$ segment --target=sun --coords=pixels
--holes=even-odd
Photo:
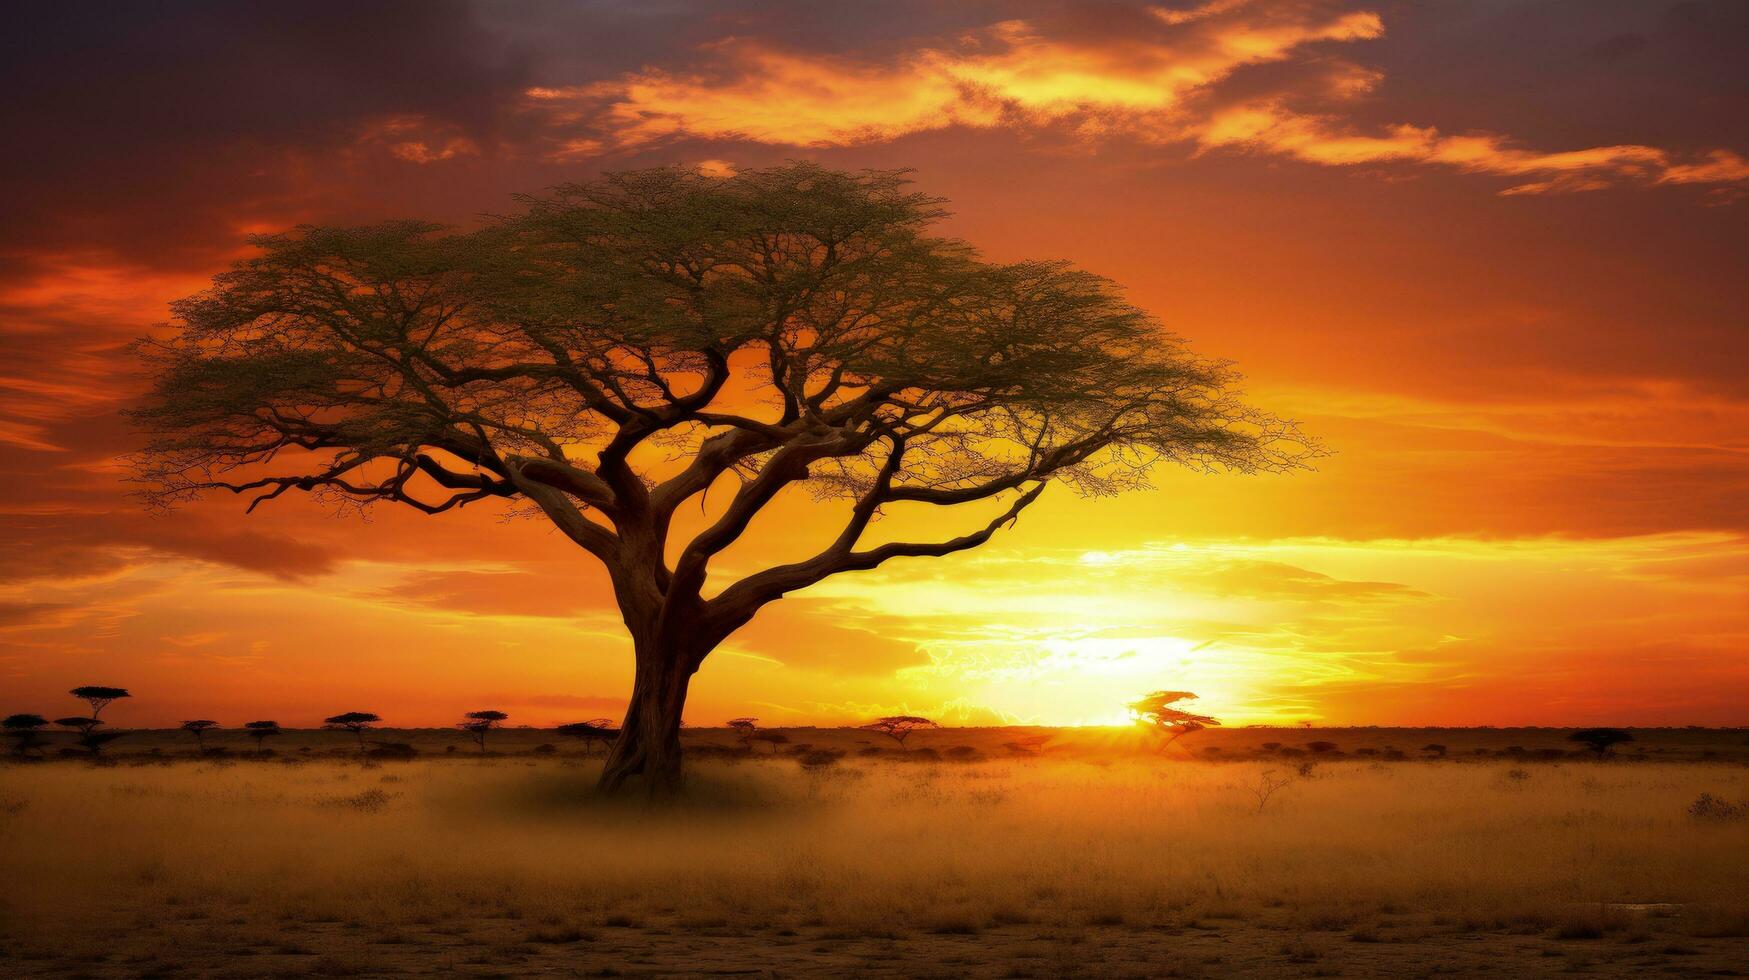
[[[968,700],[988,706],[994,713],[1021,723],[1061,726],[1125,726],[1134,723],[1127,704],[1164,685],[1198,692],[1205,710],[1216,711],[1224,704],[1234,704],[1235,685],[1219,676],[1219,653],[1208,646],[1174,636],[1112,637],[1083,636],[1048,640],[1004,650],[989,649],[937,659],[934,670],[949,669],[961,679]]]

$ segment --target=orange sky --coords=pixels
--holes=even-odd
[[[1210,3],[1201,5],[976,3],[830,12],[804,3],[605,8],[427,2],[269,10],[197,2],[111,10],[105,19],[43,9],[5,41],[6,129],[23,149],[0,164],[0,523],[0,710],[68,714],[76,683],[127,685],[137,698],[109,710],[122,726],[271,717],[298,726],[342,710],[374,710],[395,724],[442,724],[489,706],[536,725],[618,713],[629,685],[629,645],[588,557],[540,525],[475,510],[433,518],[381,510],[366,522],[288,498],[246,517],[233,499],[152,517],[128,496],[122,457],[137,440],[118,416],[143,383],[126,347],[266,229],[417,214],[463,223],[522,192],[608,169],[680,163],[714,173],[804,157],[842,168],[914,166],[919,187],[952,199],[948,228],[998,259],[1062,257],[1114,279],[1201,352],[1238,360],[1254,402],[1297,418],[1338,452],[1311,474],[1259,477],[1164,474],[1158,491],[1088,502],[1059,487],[984,550],[838,578],[772,606],[710,659],[693,687],[692,724],[752,713],[772,723],[838,723],[902,709],[962,723],[1121,721],[1123,701],[1160,686],[1199,691],[1202,709],[1230,721],[1401,724],[1749,724],[1749,146],[1748,11],[1733,2]],[[742,571],[819,544],[837,515],[800,498],[782,502],[727,559]]]

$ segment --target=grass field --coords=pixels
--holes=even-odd
[[[1749,801],[1742,733],[1671,732],[1667,745],[1637,732],[1642,754],[1606,761],[1536,756],[1545,747],[1521,733],[1446,734],[1447,758],[1383,761],[1387,743],[1420,756],[1425,731],[1223,733],[1207,742],[1236,761],[1139,753],[1117,733],[1060,733],[1041,757],[1009,757],[1015,732],[942,730],[913,741],[923,752],[856,755],[814,772],[784,754],[731,755],[727,732],[698,732],[689,799],[669,810],[595,800],[588,791],[597,764],[566,745],[560,754],[527,754],[551,735],[511,730],[488,756],[444,753],[442,733],[384,733],[426,747],[414,762],[359,762],[332,733],[286,735],[274,760],[177,757],[168,733],[142,736],[109,766],[64,759],[0,768],[0,973],[7,976],[596,975],[774,974],[941,976],[1725,975],[1749,969],[1749,818],[1690,812],[1699,796]],[[1339,759],[1257,754],[1263,742],[1337,741]],[[791,744],[860,746],[868,732],[790,732]]]

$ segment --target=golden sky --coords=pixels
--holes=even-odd
[[[0,710],[66,714],[77,683],[126,685],[137,697],[110,709],[119,725],[268,718],[299,726],[343,710],[374,710],[395,724],[444,724],[481,707],[536,725],[618,713],[629,686],[630,654],[602,576],[585,555],[539,524],[487,513],[339,515],[285,498],[248,516],[229,498],[154,517],[127,495],[123,457],[138,440],[119,416],[143,385],[127,346],[267,229],[412,215],[462,223],[509,206],[509,195],[611,169],[679,163],[713,173],[807,157],[841,169],[913,167],[919,188],[952,199],[947,228],[997,259],[1064,258],[1111,278],[1201,352],[1238,361],[1253,402],[1298,419],[1337,452],[1311,474],[1248,477],[1163,473],[1156,491],[1085,501],[1059,486],[984,550],[837,578],[772,606],[710,659],[694,685],[688,722],[839,723],[902,710],[962,723],[1122,721],[1124,701],[1158,687],[1193,690],[1228,723],[1433,724],[1749,724],[1749,82],[1740,66],[1749,12],[1734,2],[1211,3],[1185,4],[918,3],[832,11],[819,4],[509,5],[429,2],[272,10],[196,3],[34,14],[6,41],[7,125],[22,149],[0,164],[0,523]],[[785,498],[726,559],[733,572],[809,551],[835,529],[828,506]]]

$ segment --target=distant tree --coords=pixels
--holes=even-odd
[[[180,726],[181,730],[191,733],[197,739],[197,751],[205,755],[204,734],[208,731],[218,727],[218,723],[214,720],[201,719],[185,721]]]
[[[769,731],[762,731],[748,736],[749,741],[764,742],[770,744],[773,755],[777,752],[779,745],[789,744],[789,738],[781,733]]]
[[[1582,744],[1600,758],[1610,753],[1614,746],[1634,740],[1632,734],[1624,730],[1613,728],[1591,728],[1573,732],[1568,736],[1568,740]]]
[[[920,729],[940,727],[933,721],[922,717],[901,715],[883,717],[859,727],[864,730],[874,731],[893,739],[905,750],[907,740],[911,734]]]
[[[1164,738],[1159,748],[1163,750],[1184,736],[1221,723],[1213,717],[1193,713],[1175,706],[1179,703],[1197,699],[1197,695],[1189,692],[1162,690],[1156,691],[1137,701],[1129,703],[1127,707],[1138,724]]]
[[[256,741],[256,752],[262,752],[264,740],[269,737],[281,735],[282,730],[277,721],[269,720],[249,721],[243,726],[247,734]]]
[[[486,751],[486,739],[489,732],[509,717],[505,712],[494,710],[481,710],[467,713],[463,722],[457,726],[473,737],[482,753]]]
[[[121,688],[101,686],[81,686],[69,692],[75,697],[85,701],[92,707],[92,718],[97,719],[104,708],[114,701],[131,697],[128,690]]]
[[[73,716],[54,720],[55,725],[72,729],[78,732],[77,743],[95,756],[100,756],[105,745],[123,736],[122,732],[104,732],[98,730],[105,724],[99,719],[81,716]]]
[[[607,745],[617,737],[618,731],[610,718],[596,718],[588,721],[564,724],[555,729],[562,736],[577,739],[583,746],[586,754],[596,744]]]
[[[377,714],[365,712],[348,712],[325,719],[325,727],[349,731],[355,734],[360,752],[364,752],[363,734],[382,719]]]
[[[14,752],[19,755],[25,755],[33,750],[40,750],[45,743],[40,730],[49,724],[44,717],[34,714],[22,713],[9,716],[0,722],[0,729],[4,730],[5,736],[14,740]]]
[[[151,434],[139,470],[161,504],[216,490],[254,494],[257,502],[298,490],[361,505],[390,502],[432,514],[482,501],[524,508],[604,565],[631,637],[635,668],[627,714],[599,784],[607,792],[640,775],[653,793],[677,789],[682,771],[679,726],[691,679],[707,657],[768,604],[839,574],[872,569],[893,559],[943,556],[979,547],[1017,519],[1052,482],[1089,496],[1143,489],[1162,466],[1246,472],[1296,470],[1318,454],[1292,425],[1244,404],[1229,365],[1195,355],[1106,280],[1057,261],[991,262],[937,231],[945,201],[909,190],[904,172],[838,172],[805,161],[714,178],[683,167],[620,172],[519,200],[520,210],[463,232],[412,219],[359,228],[315,227],[254,239],[260,250],[174,306],[179,331],[144,350],[156,379],[134,416]],[[842,521],[814,555],[724,581],[720,561],[787,490],[843,500]],[[898,505],[948,508],[996,504],[956,535],[864,545],[870,522]],[[740,484],[704,521],[675,521],[680,509],[735,476]]]
[[[758,719],[753,717],[744,717],[729,720],[726,724],[733,731],[744,746],[750,749],[750,742],[757,730]]]

